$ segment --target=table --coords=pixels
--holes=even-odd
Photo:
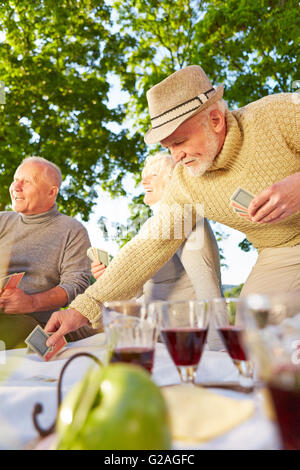
[[[26,355],[26,349],[21,349],[6,351],[6,364],[0,363],[0,449],[22,449],[38,436],[32,421],[32,412],[34,405],[38,402],[43,403],[44,411],[39,417],[39,423],[44,427],[48,427],[53,421],[56,415],[57,401],[56,391],[58,378],[61,370],[66,361],[74,354],[80,352],[89,352],[101,359],[105,359],[105,335],[101,333],[91,337],[68,344],[67,348],[55,359],[47,363],[34,354]],[[174,443],[174,449],[279,449],[280,445],[276,427],[263,413],[261,409],[260,397],[258,393],[247,394],[235,392],[231,390],[211,389],[218,393],[243,400],[250,397],[255,401],[255,413],[250,419],[218,438],[195,447]],[[205,350],[202,357],[197,373],[197,381],[205,383],[216,382],[230,383],[237,382],[237,372],[226,352],[217,352]],[[178,373],[163,344],[157,343],[152,379],[160,386],[168,385],[180,382]],[[82,378],[87,370],[93,363],[90,359],[82,357],[77,359],[69,365],[63,380],[63,394],[67,392],[73,384]],[[9,368],[10,376],[3,380]]]

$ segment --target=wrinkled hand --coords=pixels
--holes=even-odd
[[[106,268],[107,267],[103,264],[97,261],[91,263],[91,269],[92,275],[93,275],[95,279],[97,279],[102,276]]]
[[[249,206],[248,211],[250,217],[253,222],[264,223],[270,223],[277,222],[291,215],[300,210],[300,174],[299,172],[285,178],[282,180],[274,184],[260,193],[254,198]]]
[[[46,333],[55,332],[49,339],[46,344],[48,346],[52,346],[57,343],[59,339],[68,333],[74,331],[88,323],[88,319],[84,316],[78,311],[74,309],[69,309],[67,310],[57,311],[52,314],[44,329]]]
[[[5,312],[7,314],[16,314],[29,313],[33,312],[33,299],[31,295],[25,294],[23,290],[19,288],[15,288],[11,289],[8,288],[1,291],[0,300],[0,310]]]

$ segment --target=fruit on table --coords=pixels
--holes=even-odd
[[[116,363],[89,371],[81,382],[73,387],[62,403],[60,408],[56,427],[58,438],[57,449],[99,450],[156,450],[169,449],[171,445],[169,425],[169,419],[165,402],[160,390],[152,381],[149,374],[140,367],[128,364]]]

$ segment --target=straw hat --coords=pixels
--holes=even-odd
[[[207,76],[201,67],[196,65],[191,65],[174,73],[159,83],[148,90],[147,97],[152,127],[145,135],[144,139],[147,144],[154,144],[164,139],[170,135],[185,121],[206,108],[223,97],[223,85],[219,85],[217,89],[213,88]]]

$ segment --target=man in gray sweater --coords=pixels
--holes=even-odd
[[[61,182],[61,171],[56,165],[40,157],[30,157],[25,159],[17,169],[10,190],[13,211],[0,212],[0,277],[17,272],[26,272],[17,288],[2,290],[0,297],[0,340],[4,341],[7,349],[20,345],[32,329],[39,323],[43,328],[54,311],[67,305],[88,287],[90,280],[90,264],[85,252],[90,245],[87,232],[80,222],[59,212],[56,205],[56,199]],[[96,333],[91,328],[85,327],[68,338],[74,340]]]

